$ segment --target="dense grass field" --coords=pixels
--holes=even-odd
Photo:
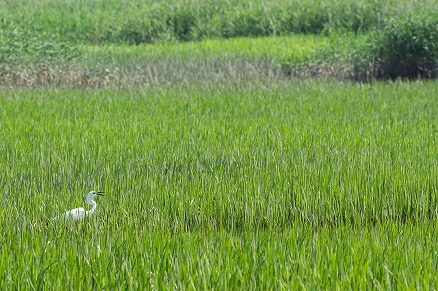
[[[117,289],[145,287],[149,289],[313,289],[318,288],[433,289],[437,287],[438,258],[436,253],[438,204],[437,199],[437,149],[436,84],[432,82],[401,82],[364,85],[324,80],[283,81],[233,81],[221,83],[201,83],[136,90],[35,89],[5,90],[0,91],[0,135],[1,191],[0,224],[2,229],[0,267],[2,289],[80,288]],[[98,208],[93,216],[79,223],[54,222],[52,218],[63,211],[86,204],[85,194],[92,189],[105,191],[107,195],[97,200]]]
[[[162,0],[145,1],[141,0],[120,1],[116,0],[93,0],[89,1],[79,0],[8,0],[0,2],[0,9],[3,13],[0,28],[4,28],[10,25],[31,33],[26,35],[32,38],[49,40],[56,39],[82,43],[127,43],[131,44],[150,43],[172,40],[189,41],[213,38],[252,37],[279,35],[329,33],[333,31],[347,31],[357,33],[364,33],[382,26],[387,19],[395,15],[401,15],[412,12],[420,13],[426,11],[431,14],[438,9],[438,3],[434,0],[411,1],[407,0],[387,0],[383,1],[365,0],[350,1],[346,0],[327,1],[315,0],[299,0],[295,1],[275,0],[264,1],[256,0],[245,1],[231,0],[204,1],[196,0],[179,0],[170,2]]]
[[[438,286],[438,195],[438,121],[437,52],[438,5],[436,1],[314,0],[283,1],[191,0],[166,1],[66,0],[8,0],[0,2],[0,192],[0,288],[7,290],[308,290],[392,290],[436,290]],[[105,191],[105,196],[96,198],[98,208],[92,216],[78,222],[55,221],[55,217],[72,208],[87,207],[86,195],[90,190]]]

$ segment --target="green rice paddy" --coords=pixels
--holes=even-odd
[[[436,290],[438,286],[438,179],[438,88],[435,80],[381,82],[357,83],[351,80],[354,69],[353,57],[365,47],[372,32],[379,30],[386,20],[413,11],[436,11],[435,1],[286,1],[175,1],[130,1],[10,0],[0,3],[0,157],[0,289],[9,290],[381,290]],[[79,222],[54,221],[55,217],[72,208],[87,207],[86,195],[90,190],[105,191],[105,197],[96,197],[97,209],[93,215]]]
[[[365,85],[316,80],[306,81],[255,83],[251,82],[227,83],[211,87],[194,86],[135,90],[57,90],[53,89],[3,90],[1,94],[1,166],[2,204],[0,208],[2,289],[78,288],[115,289],[135,288],[160,289],[258,289],[369,288],[384,289],[435,288],[438,258],[436,252],[437,200],[436,195],[437,157],[436,85],[432,82],[408,83],[402,82]],[[85,194],[92,189],[103,190],[108,194],[97,200],[98,208],[93,216],[79,223],[55,223],[52,218],[63,211],[86,204]]]

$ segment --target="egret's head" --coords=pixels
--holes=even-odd
[[[100,192],[92,191],[88,193],[87,198],[88,201],[92,200],[95,196],[99,195],[100,196],[104,196],[104,192]]]

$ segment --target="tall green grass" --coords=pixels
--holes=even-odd
[[[132,80],[131,85],[156,84],[169,79],[188,80],[182,76],[186,71],[194,73],[190,78],[200,78],[196,73],[212,70],[215,74],[244,75],[240,71],[255,71],[256,75],[327,76],[368,80],[381,76],[394,78],[406,76],[413,78],[419,75],[435,78],[436,72],[435,31],[437,4],[433,1],[364,1],[354,2],[342,0],[329,2],[315,0],[309,1],[251,1],[243,3],[236,1],[220,1],[212,2],[183,0],[170,3],[163,1],[91,1],[49,0],[35,1],[1,1],[0,38],[0,85],[14,87],[29,86],[118,87]],[[89,47],[97,47],[95,54],[89,52]],[[366,36],[371,33],[375,37],[364,40]],[[157,45],[136,46],[144,43]]]
[[[0,266],[2,288],[32,289],[47,288],[111,289],[118,288],[259,288],[263,289],[338,288],[436,288],[437,258],[435,254],[437,211],[436,184],[437,168],[435,96],[436,86],[433,82],[375,84],[371,86],[315,81],[291,82],[279,81],[235,82],[231,81],[213,84],[197,83],[139,90],[4,90],[0,92],[0,134],[4,137],[0,142],[1,188],[0,226],[2,230]],[[108,194],[97,201],[98,209],[90,219],[79,223],[56,224],[50,219],[61,212],[85,204],[85,194],[92,189],[103,190]]]
[[[199,40],[207,38],[253,37],[279,35],[295,33],[329,33],[333,31],[345,31],[361,33],[380,27],[387,18],[410,11],[424,9],[432,11],[438,9],[434,0],[420,1],[377,1],[363,0],[354,2],[342,0],[328,2],[316,0],[308,1],[285,1],[281,0],[267,1],[199,1],[180,0],[171,2],[165,1],[109,1],[95,0],[91,1],[51,0],[32,1],[28,0],[19,1],[3,1],[0,5],[3,20],[16,22],[25,19],[27,24],[41,29],[50,35],[55,34],[73,42],[100,43],[126,43],[133,44],[157,42],[169,40]]]
[[[438,13],[436,11],[417,11],[400,16],[391,18],[382,29],[370,35],[368,41],[358,50],[354,61],[357,74],[357,79],[373,78],[386,79],[407,78],[411,79],[422,78],[436,79],[438,68]]]
[[[66,64],[71,62],[80,56],[81,52],[78,46],[68,42],[65,39],[58,35],[50,33],[34,25],[28,20],[24,20],[1,18],[0,23],[0,69],[6,66],[21,67],[36,65],[43,65]]]

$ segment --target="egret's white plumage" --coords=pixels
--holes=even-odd
[[[103,196],[104,196],[103,193],[105,192],[102,192],[90,191],[87,196],[87,200],[88,204],[92,205],[91,209],[87,211],[86,212],[84,208],[76,208],[71,210],[64,213],[64,218],[66,221],[70,220],[77,221],[81,219],[94,213],[95,210],[97,205],[93,198],[98,195]]]

